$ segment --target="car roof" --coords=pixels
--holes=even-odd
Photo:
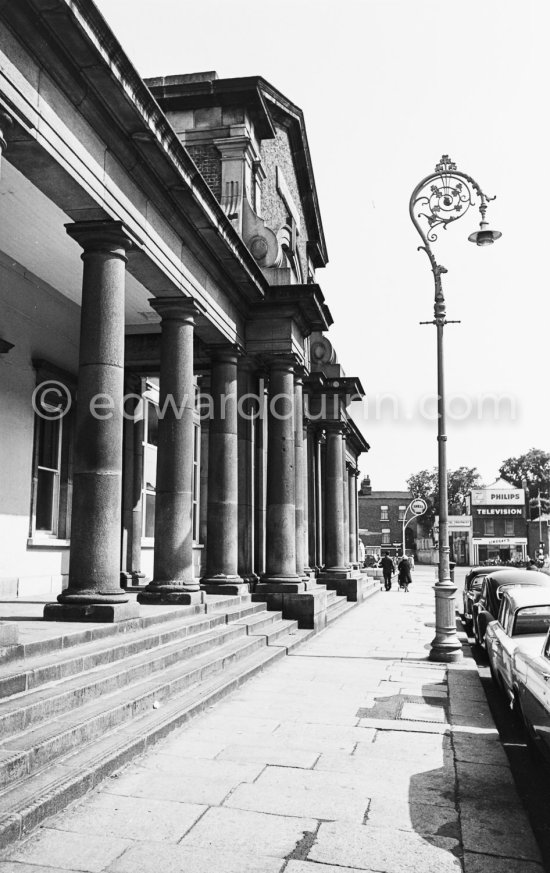
[[[509,566],[480,566],[472,569],[465,577],[467,581],[472,581],[479,576],[486,576],[498,573],[517,572],[517,569]]]
[[[508,600],[513,611],[525,607],[537,605],[546,605],[550,606],[550,590],[541,590],[541,586],[525,586],[519,585],[514,587],[510,586],[503,589],[502,596]]]
[[[509,568],[507,569],[489,573],[486,578],[486,582],[490,584],[501,585],[505,584],[532,585],[546,585],[550,584],[550,576],[535,570],[529,571],[525,569],[513,569]],[[495,579],[494,583],[488,581]]]

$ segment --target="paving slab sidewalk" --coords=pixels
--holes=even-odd
[[[161,873],[346,873],[544,873],[539,851],[518,795],[468,647],[460,665],[441,665],[426,660],[434,629],[433,568],[416,567],[410,592],[380,592],[295,651],[107,780],[99,789],[53,818],[0,859],[0,873]]]

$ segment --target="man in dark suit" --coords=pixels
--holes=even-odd
[[[385,551],[385,554],[380,563],[383,573],[384,583],[386,592],[390,590],[392,585],[392,576],[395,570],[393,560],[389,557],[389,553]]]

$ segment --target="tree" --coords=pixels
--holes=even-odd
[[[425,469],[411,475],[407,480],[407,487],[413,498],[418,497],[423,498],[429,507],[423,515],[418,517],[418,521],[429,530],[433,529],[435,518],[437,512],[436,507],[438,503],[438,499],[437,495],[438,485],[437,468],[430,470]]]
[[[499,469],[499,475],[515,487],[520,488],[526,483],[530,498],[529,502],[531,510],[535,509],[538,516],[538,497],[540,491],[541,499],[541,508],[543,512],[548,512],[550,504],[548,499],[550,483],[550,453],[533,448],[521,456],[509,458],[502,463]]]
[[[466,508],[466,495],[473,489],[481,487],[481,480],[477,468],[460,467],[453,471],[449,469],[448,474],[448,494],[449,514],[460,515],[465,514]]]
[[[435,517],[439,512],[439,498],[438,471],[435,467],[430,470],[422,470],[415,474],[411,475],[407,481],[408,488],[413,497],[423,497],[428,504],[428,511],[420,518],[426,527],[433,528]],[[448,504],[449,514],[460,515],[465,513],[466,494],[472,489],[481,487],[480,476],[476,468],[459,467],[455,470],[448,470]]]

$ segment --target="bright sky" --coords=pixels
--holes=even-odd
[[[433,281],[428,258],[416,248],[421,242],[407,212],[414,185],[431,172],[444,152],[497,200],[489,205],[488,222],[504,235],[496,245],[480,249],[466,240],[478,226],[479,212],[472,210],[443,233],[433,247],[437,258],[450,272],[443,278],[448,318],[462,321],[445,329],[446,387],[450,408],[448,427],[448,466],[476,466],[487,484],[496,478],[501,461],[534,447],[550,450],[547,386],[549,303],[547,269],[550,132],[548,116],[550,9],[546,0],[283,0],[265,5],[253,0],[202,0],[198,3],[167,0],[95,0],[142,77],[216,69],[220,77],[262,75],[304,111],[330,262],[317,276],[335,321],[329,335],[346,374],[360,377],[369,403],[354,408],[354,416],[372,448],[361,460],[361,471],[370,474],[374,489],[401,489],[410,474],[438,463],[433,395],[436,391],[435,327],[417,324],[433,317]]]

